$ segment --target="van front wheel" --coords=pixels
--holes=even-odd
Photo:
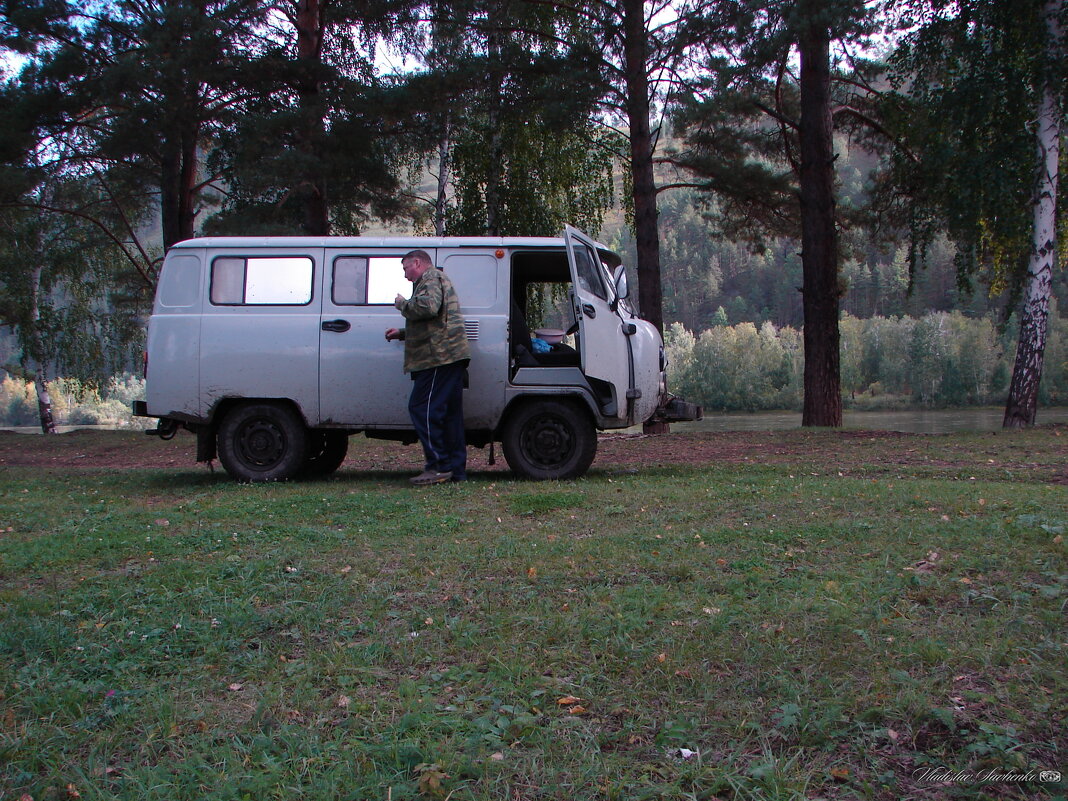
[[[522,477],[539,480],[575,478],[584,474],[595,459],[597,444],[596,432],[591,418],[587,411],[574,402],[558,400],[538,400],[525,403],[508,418],[503,431],[502,444],[505,457],[512,470]]]
[[[286,480],[296,475],[304,465],[307,449],[307,431],[299,415],[288,406],[272,403],[251,403],[239,406],[230,411],[223,420],[218,431],[218,451],[220,460],[228,473],[238,481],[255,482]]]

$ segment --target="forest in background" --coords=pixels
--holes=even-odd
[[[822,419],[833,421],[840,397],[847,403],[1000,403],[1018,334],[1041,359],[1022,372],[1037,377],[1047,348],[1042,401],[1060,398],[1059,309],[1068,308],[1064,270],[1047,271],[1047,300],[1030,300],[1028,252],[1050,254],[1056,234],[1032,229],[1030,209],[1059,192],[1035,186],[1035,128],[1059,122],[1064,90],[1061,0],[1007,8],[995,1],[889,0],[878,2],[682,0],[661,5],[615,0],[594,6],[479,0],[445,4],[391,0],[373,8],[346,0],[254,2],[231,0],[70,3],[60,1],[0,6],[3,128],[0,138],[0,326],[0,363],[15,381],[34,381],[39,399],[57,376],[97,393],[139,363],[147,312],[163,251],[181,237],[211,234],[356,234],[386,227],[396,233],[555,235],[565,221],[584,227],[624,255],[643,316],[663,324],[673,353],[676,388],[719,408],[794,406],[816,388]],[[788,353],[748,400],[725,386],[741,365],[720,363],[735,341],[757,335]],[[929,361],[945,373],[935,389],[890,341],[912,341],[933,325],[942,339]],[[963,392],[953,373],[965,369],[939,353],[961,353],[969,341],[987,343],[980,382]],[[795,337],[823,373],[813,378],[795,356]],[[1049,344],[1034,327],[1053,298]],[[859,319],[875,339],[857,345],[850,327]],[[806,100],[805,63],[821,68]],[[865,352],[863,371],[851,367],[857,350]]]

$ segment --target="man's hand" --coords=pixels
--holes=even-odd
[[[387,341],[398,340],[402,339],[402,333],[400,329],[396,328],[388,328],[385,333],[385,337]]]
[[[398,293],[395,298],[394,304],[395,306],[400,303],[403,303],[409,299],[406,297],[399,293]]]

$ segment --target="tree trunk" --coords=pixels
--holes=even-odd
[[[170,132],[162,143],[161,158],[161,220],[164,247],[168,249],[177,242],[194,237],[196,191],[195,187],[198,162],[197,144],[199,129],[195,124],[190,124],[183,130]]]
[[[301,185],[296,193],[302,203],[303,231],[306,235],[325,236],[330,234],[329,212],[326,182],[319,156],[320,144],[325,132],[325,127],[319,75],[322,64],[322,49],[325,25],[323,4],[318,0],[298,0],[295,18],[297,31],[297,89],[300,114],[296,136],[297,145],[308,168],[302,177]]]
[[[34,251],[35,263],[31,270],[30,320],[32,321],[32,330],[25,333],[23,347],[24,351],[22,365],[25,377],[29,379],[28,363],[32,363],[35,369],[32,376],[36,392],[41,429],[43,434],[56,434],[50,397],[44,375],[43,364],[44,360],[40,326],[41,313],[40,306],[41,280],[44,260],[42,234],[39,227],[34,236]]]
[[[491,87],[493,95],[487,119],[491,130],[489,145],[489,157],[485,193],[486,224],[485,235],[495,237],[502,235],[501,215],[502,209],[501,184],[501,172],[504,168],[504,151],[502,139],[499,103],[500,99],[499,90]]]
[[[626,107],[629,129],[630,163],[636,246],[638,289],[638,306],[641,316],[655,326],[662,336],[664,331],[656,185],[653,167],[653,140],[650,119],[650,101],[648,75],[648,38],[643,0],[622,0],[620,7],[622,11],[626,92]],[[667,433],[670,424],[663,422],[646,422],[643,427],[644,433]]]
[[[1003,424],[1004,428],[1021,428],[1033,426],[1036,418],[1039,386],[1041,381],[1046,341],[1054,262],[1056,258],[1056,203],[1059,171],[1061,112],[1052,77],[1047,75],[1039,102],[1038,112],[1036,185],[1033,200],[1033,230],[1018,344]],[[1061,57],[1059,17],[1063,0],[1049,0],[1044,9],[1048,40],[1047,55],[1051,66]]]
[[[801,33],[799,44],[801,69],[800,84],[800,194],[802,245],[804,336],[804,397],[802,426],[842,426],[842,406],[840,378],[840,363],[838,251],[834,194],[834,164],[830,88],[829,30],[825,24],[813,22]]]
[[[490,66],[487,75],[487,124],[489,128],[488,163],[484,192],[485,212],[485,236],[502,236],[502,210],[501,175],[504,169],[505,158],[501,128],[502,86],[504,79],[504,70],[502,66],[502,34],[500,30],[506,25],[507,15],[506,3],[497,2],[492,5],[492,30],[487,39]]]
[[[657,196],[653,167],[653,141],[650,122],[650,105],[648,75],[648,38],[645,21],[643,0],[622,0],[621,5],[623,20],[624,52],[630,149],[630,162],[637,258],[638,304],[642,317],[655,325],[662,335],[664,329],[658,225]]]
[[[452,126],[451,113],[446,110],[442,138],[439,143],[437,187],[433,213],[435,235],[440,237],[446,234],[447,195],[451,163],[451,142]]]
[[[56,428],[53,416],[51,400],[43,372],[39,370],[34,377],[34,382],[36,393],[40,423],[43,434],[56,434]]]

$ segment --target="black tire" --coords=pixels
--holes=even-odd
[[[565,400],[536,400],[526,402],[510,414],[503,429],[502,443],[504,455],[511,469],[521,477],[538,480],[574,478],[583,475],[591,465],[596,455],[597,439],[593,421],[588,411],[576,402]]]
[[[309,478],[324,477],[330,475],[338,469],[346,457],[349,442],[347,433],[343,431],[325,430],[313,430],[308,432],[307,443],[307,453],[301,475]]]
[[[249,482],[282,481],[294,477],[305,464],[307,449],[307,431],[300,416],[288,405],[264,402],[243,404],[234,408],[226,415],[218,429],[218,455],[226,471],[238,481]]]

